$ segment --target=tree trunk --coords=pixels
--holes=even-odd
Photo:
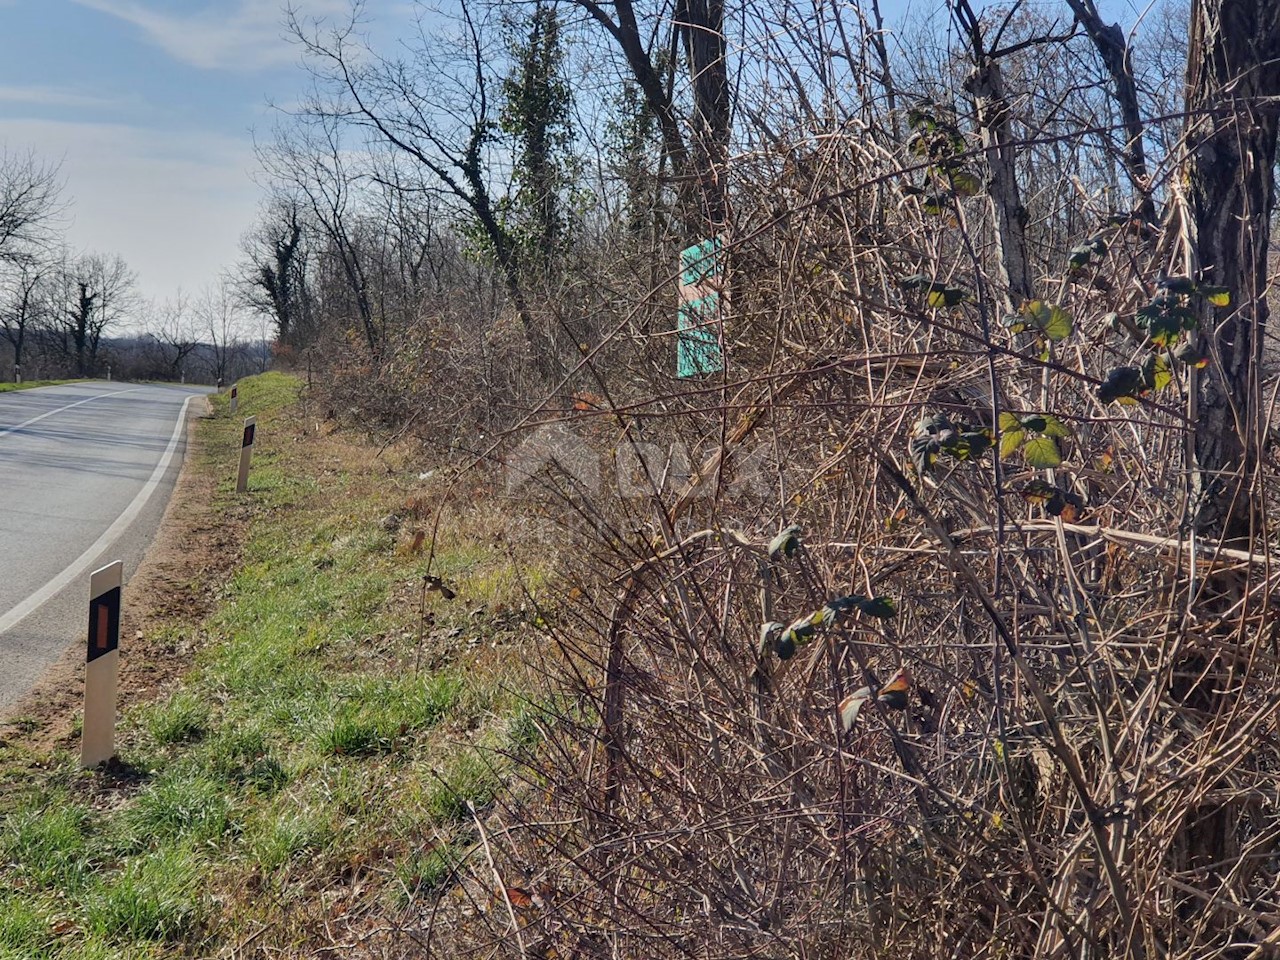
[[[1267,259],[1270,219],[1275,201],[1274,181],[1280,89],[1280,4],[1273,0],[1196,0],[1192,8],[1187,82],[1186,179],[1195,254],[1201,281],[1229,288],[1231,307],[1208,318],[1202,335],[1209,340],[1211,366],[1199,377],[1195,439],[1196,481],[1200,501],[1199,526],[1207,531],[1233,537],[1248,534],[1257,493],[1252,480],[1261,447],[1261,353],[1267,316]]]
[[[728,154],[730,115],[723,0],[686,0],[677,10],[677,23],[682,32],[691,76],[693,95],[692,140],[692,173],[697,182],[698,209],[705,233],[714,237],[723,232],[728,220],[727,201],[724,177]]]
[[[96,296],[88,292],[87,284],[81,281],[78,285],[78,299],[72,317],[73,323],[72,334],[76,352],[76,376],[82,378],[87,376],[86,351],[90,325]]]
[[[1131,182],[1138,195],[1138,202],[1134,211],[1146,222],[1155,223],[1157,218],[1146,161],[1143,141],[1144,127],[1141,117],[1129,46],[1119,24],[1105,25],[1097,11],[1094,0],[1067,0],[1076,18],[1085,29],[1098,52],[1115,86],[1115,98],[1120,110],[1126,141],[1122,157]]]
[[[1034,295],[1026,241],[1027,211],[1021,200],[1011,136],[1009,108],[998,63],[988,58],[979,49],[974,51],[979,63],[964,84],[973,99],[990,176],[989,191],[993,206],[1000,252],[998,276],[1007,293],[1006,310],[1013,313]]]

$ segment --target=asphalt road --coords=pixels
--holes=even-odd
[[[0,714],[27,690],[70,644],[85,643],[89,572],[117,559],[124,561],[126,579],[136,569],[159,524],[183,457],[188,400],[208,391],[204,388],[92,382],[0,394]]]

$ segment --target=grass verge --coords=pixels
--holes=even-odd
[[[11,392],[49,386],[63,385],[84,382],[89,382],[84,379],[69,379],[65,380],[31,380],[20,383],[4,382],[0,384],[0,393]]]
[[[427,528],[437,493],[424,485],[422,465],[374,457],[376,451],[313,420],[292,378],[270,374],[240,382],[240,410],[231,418],[225,396],[214,397],[215,415],[199,424],[202,455],[192,467],[218,475],[216,513],[249,524],[243,554],[213,613],[195,621],[176,616],[163,626],[170,649],[195,651],[193,670],[148,702],[122,704],[118,759],[103,770],[79,771],[74,734],[48,752],[30,748],[14,735],[0,745],[0,959],[244,955],[246,943],[266,955],[304,955],[325,944],[336,911],[348,918],[377,914],[445,882],[473,844],[471,811],[490,804],[502,784],[506,751],[528,737],[519,690],[525,687],[518,647],[536,634],[522,586],[544,580],[546,558],[523,562],[505,541],[506,522],[482,495],[444,516],[433,571],[446,576],[459,596],[452,602],[418,592],[426,559],[412,548],[417,530]],[[248,497],[234,494],[233,473],[242,416],[257,415],[258,431]]]

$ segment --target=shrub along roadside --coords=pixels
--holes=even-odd
[[[326,942],[326,918],[386,910],[442,882],[472,842],[470,808],[489,804],[502,780],[502,753],[521,732],[518,658],[508,655],[506,643],[525,632],[520,584],[530,580],[500,543],[504,520],[480,504],[446,517],[433,570],[447,573],[459,599],[448,603],[432,593],[420,625],[418,582],[426,560],[409,548],[430,493],[417,478],[422,466],[375,461],[370,449],[308,421],[293,378],[270,374],[241,382],[238,416],[230,417],[225,396],[214,398],[215,416],[199,424],[207,456],[192,469],[220,471],[218,509],[228,515],[249,514],[250,532],[239,568],[224,586],[222,606],[204,621],[168,624],[175,646],[196,648],[196,666],[180,685],[149,703],[123,703],[118,763],[103,771],[80,772],[74,741],[43,757],[11,741],[0,745],[0,937],[0,958],[211,955],[251,937],[259,948]],[[232,473],[241,416],[257,415],[259,425],[249,497],[234,496]]]

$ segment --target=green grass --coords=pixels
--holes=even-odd
[[[177,744],[198,739],[203,736],[208,727],[210,716],[209,706],[187,691],[178,691],[167,700],[144,711],[144,722],[152,739],[159,745]]]
[[[33,899],[13,894],[8,895],[0,894],[0,958],[10,957],[31,960],[50,956],[53,940],[51,916],[46,906]]]
[[[85,382],[89,382],[84,379],[68,379],[64,380],[31,380],[18,384],[8,382],[0,383],[0,393],[32,389],[48,386],[52,386]]]
[[[333,841],[337,830],[330,824],[329,811],[316,807],[299,809],[289,803],[288,808],[264,812],[247,838],[245,851],[250,861],[258,865],[265,874],[274,874],[288,863],[325,850]]]
[[[61,790],[42,796],[37,795],[15,810],[7,817],[0,832],[0,852],[5,860],[13,864],[13,872],[27,882],[43,888],[79,889],[91,867],[91,852],[87,834],[90,812]]]
[[[89,932],[115,942],[142,941],[190,942],[194,938],[206,912],[206,905],[201,893],[202,866],[191,851],[178,847],[166,847],[152,854],[127,862],[117,874],[101,878],[85,894],[85,924]]]
[[[459,844],[433,844],[424,850],[411,852],[396,864],[395,875],[400,888],[398,900],[403,904],[436,891],[450,881],[464,858],[465,852]]]
[[[123,829],[119,846],[127,852],[163,847],[178,842],[198,843],[212,846],[233,837],[239,831],[232,812],[232,799],[225,783],[206,776],[187,763],[169,769],[141,790],[117,821]]]
[[[503,751],[537,735],[521,701],[501,691],[496,677],[463,665],[417,674],[417,582],[423,561],[396,553],[397,537],[381,529],[380,519],[403,503],[403,492],[364,451],[324,447],[315,455],[298,436],[306,424],[284,413],[299,393],[294,378],[271,374],[240,381],[240,408],[232,418],[227,394],[212,397],[214,416],[200,422],[203,469],[219,479],[214,509],[252,517],[252,530],[217,611],[199,623],[171,623],[157,634],[201,652],[183,684],[150,703],[125,705],[119,753],[127,765],[119,780],[77,770],[73,748],[40,760],[0,743],[0,891],[0,957],[159,957],[180,948],[185,955],[215,955],[246,921],[271,924],[277,953],[290,954],[309,930],[321,929],[331,904],[317,897],[358,868],[385,886],[387,903],[404,903],[447,884],[471,842],[471,812],[491,804],[503,784]],[[468,650],[467,638],[489,639],[491,619],[470,615],[477,605],[510,607],[523,583],[509,558],[465,524],[489,523],[472,504],[440,545],[437,568],[466,598],[451,606],[433,599],[439,626],[462,628],[455,647]],[[248,496],[234,494],[231,477],[243,416],[258,416],[258,442]]]
[[[442,770],[434,771],[430,788],[425,796],[424,809],[437,824],[470,820],[472,809],[483,809],[494,799],[501,782],[492,758],[472,749],[454,753]]]

